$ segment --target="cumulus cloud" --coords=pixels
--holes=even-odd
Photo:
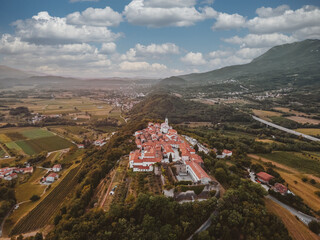
[[[166,70],[167,68],[166,66],[162,64],[156,63],[151,64],[147,62],[131,62],[125,61],[121,63],[120,62],[119,66],[121,70],[126,71],[159,71]]]
[[[116,47],[117,47],[115,43],[111,42],[109,43],[103,43],[100,50],[101,53],[114,53],[116,51]]]
[[[249,34],[244,37],[235,36],[227,39],[224,39],[224,41],[229,43],[241,45],[241,47],[259,48],[266,47],[270,47],[287,43],[291,43],[298,40],[295,37],[289,36],[279,33],[274,33],[270,34],[261,34],[263,35],[255,34]]]
[[[286,12],[286,11],[291,9],[290,8],[288,5],[281,5],[275,8],[267,7],[263,7],[256,9],[256,12],[259,17],[264,18],[279,16]]]
[[[32,43],[43,44],[73,43],[92,42],[108,42],[113,41],[121,35],[119,34],[115,34],[105,27],[100,27],[81,25],[82,26],[68,25],[65,18],[53,17],[48,14],[48,12],[39,12],[38,15],[34,16],[30,19],[24,20],[19,20],[13,23],[16,28],[16,35],[20,37],[24,40]]]
[[[287,9],[282,12],[282,14],[274,14],[275,10],[270,10],[271,13],[264,14],[262,18],[259,16],[249,20],[246,24],[249,30],[253,33],[263,33],[286,32],[292,32],[308,27],[320,26],[320,9],[316,7],[312,6],[305,6],[301,8],[294,11],[294,10]]]
[[[196,1],[189,0],[185,1],[181,0],[177,1],[173,1],[139,0],[133,0],[126,6],[123,13],[126,18],[128,22],[133,24],[151,27],[157,27],[174,26],[181,27],[194,25],[197,22],[216,16],[217,12],[210,7],[205,7],[198,10],[194,7]]]
[[[209,59],[208,60],[208,66],[210,66],[210,68],[216,69],[232,65],[245,64],[250,62],[255,58],[266,52],[269,48],[242,48],[238,50],[234,49],[230,49],[225,51],[220,50],[211,52],[208,55]]]
[[[165,43],[161,44],[152,44],[148,45],[136,44],[135,48],[130,48],[126,53],[121,56],[122,60],[136,61],[138,59],[143,59],[147,57],[157,58],[166,55],[175,54],[179,54],[179,47],[176,45],[172,43]]]
[[[213,30],[226,30],[231,29],[244,27],[246,20],[246,18],[238,14],[232,14],[222,13],[218,13],[217,18],[216,16],[216,21],[212,27]]]
[[[107,7],[103,9],[99,8],[88,8],[82,12],[75,12],[68,15],[67,14],[66,20],[67,24],[78,25],[102,26],[108,27],[111,26],[118,26],[123,19],[121,14],[115,11],[109,7],[107,5]]]
[[[199,52],[193,53],[195,52],[190,52],[185,55],[185,56],[181,58],[181,61],[189,65],[195,65],[193,66],[202,65],[206,64],[206,60],[203,58],[203,54]]]

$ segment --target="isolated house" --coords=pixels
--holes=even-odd
[[[52,170],[55,172],[59,172],[63,169],[62,168],[60,164],[57,164],[53,166]]]
[[[45,179],[45,182],[49,183],[53,183],[55,180],[59,178],[59,175],[55,173],[53,173],[49,174]]]
[[[270,180],[274,178],[273,176],[267,173],[263,172],[260,172],[257,174],[256,175],[259,181],[261,181],[263,183],[269,183]]]

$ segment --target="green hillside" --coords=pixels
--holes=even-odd
[[[197,102],[185,100],[181,98],[169,94],[163,93],[158,93],[154,94],[150,94],[148,97],[138,104],[134,106],[130,113],[129,112],[131,118],[138,119],[148,118],[153,119],[163,119],[166,117],[168,117],[172,123],[191,122],[211,122],[215,123],[222,122],[242,121],[246,122],[251,120],[250,116],[235,110],[233,107],[226,105],[218,105],[212,106],[204,104]]]

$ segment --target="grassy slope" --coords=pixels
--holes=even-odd
[[[272,152],[274,153],[266,154],[259,154],[259,156],[269,159],[282,164],[286,165],[295,169],[306,173],[310,173],[318,175],[320,175],[320,162],[316,160],[312,160],[312,159],[306,157],[302,157],[302,155],[298,155],[297,153],[287,152]]]
[[[278,216],[283,222],[288,230],[291,237],[296,240],[315,240],[319,239],[317,235],[310,231],[309,229],[287,210],[278,205],[271,200],[269,199],[265,199],[266,206],[267,210],[268,210]]]

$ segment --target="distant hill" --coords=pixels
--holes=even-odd
[[[160,81],[162,82],[158,83],[161,85],[178,85],[185,84],[186,82],[186,80],[182,79],[183,78],[173,76],[173,77],[166,78]]]
[[[137,120],[148,119],[163,119],[166,117],[168,117],[171,123],[194,122],[211,122],[216,123],[221,122],[239,121],[240,118],[242,122],[243,121],[250,121],[251,117],[241,112],[235,110],[232,106],[224,105],[218,105],[212,106],[193,101],[185,100],[176,96],[170,94],[162,93],[154,93],[148,95],[143,101],[135,105],[129,113],[130,118]]]
[[[12,68],[2,65],[0,65],[0,79],[11,78],[21,79],[26,78],[31,76],[31,74],[27,72],[20,70]]]
[[[300,86],[319,84],[320,80],[320,40],[306,40],[304,41],[281,45],[272,48],[264,54],[258,57],[248,64],[225,67],[220,69],[203,73],[197,73],[181,76],[177,76],[192,84],[196,84],[219,83],[224,81],[234,79],[246,84],[258,85],[261,87],[269,87],[270,85],[279,86],[283,86],[289,84]]]

